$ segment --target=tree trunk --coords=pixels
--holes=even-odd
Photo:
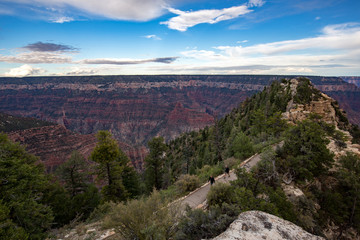
[[[110,164],[108,163],[106,163],[107,171],[108,180],[108,184],[109,186],[112,185],[112,179],[110,169]]]
[[[351,215],[349,222],[350,222],[350,226],[354,225],[353,224],[353,219],[355,214],[355,210],[357,202],[357,196],[355,196],[355,198],[353,202],[352,210]]]

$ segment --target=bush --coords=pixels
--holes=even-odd
[[[223,164],[219,163],[216,165],[212,166],[206,165],[202,167],[203,168],[197,170],[197,174],[196,174],[199,178],[201,183],[207,182],[210,176],[214,176],[214,177],[219,175],[223,173],[224,172],[224,168]]]
[[[156,191],[147,199],[132,200],[126,203],[127,204],[121,203],[113,206],[109,213],[105,218],[103,227],[108,228],[114,228],[116,232],[120,234],[125,239],[140,239],[138,240],[147,239],[169,239],[174,233],[173,231],[179,215],[178,206],[173,205],[169,207],[166,202],[162,201],[160,193]]]
[[[233,188],[230,184],[226,183],[219,182],[212,186],[207,196],[207,201],[210,206],[219,205],[220,207],[224,204],[222,203],[226,203],[230,204],[234,202],[234,193]]]
[[[87,222],[94,222],[102,220],[108,214],[112,208],[114,208],[116,204],[112,202],[104,202],[104,203],[100,205],[92,212],[87,220]]]
[[[177,230],[174,239],[179,240],[194,240],[214,237],[225,231],[228,227],[236,218],[238,214],[238,210],[224,203],[224,208],[220,208],[219,206],[211,207],[209,211],[205,212],[200,209],[191,210],[191,208],[187,209],[187,214],[180,221],[177,227]]]
[[[239,164],[237,160],[238,159],[236,159],[233,157],[229,158],[228,158],[224,160],[224,165],[229,167],[230,169],[235,167]]]
[[[186,174],[187,175],[181,175],[178,181],[176,183],[175,181],[176,188],[179,194],[184,194],[182,193],[190,192],[194,190],[199,187],[200,183],[199,177],[194,175],[190,175]]]

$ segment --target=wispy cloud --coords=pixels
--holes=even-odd
[[[147,36],[143,36],[144,38],[156,40],[163,40],[161,38],[156,35],[145,35]]]
[[[85,64],[102,64],[121,65],[131,65],[135,64],[154,63],[164,63],[168,64],[173,62],[179,57],[164,57],[162,58],[142,59],[139,60],[135,59],[85,59],[78,62],[76,63]]]
[[[70,22],[74,21],[74,18],[70,17],[62,16],[63,17],[58,17],[51,19],[51,22],[58,23],[63,23]]]
[[[71,63],[72,61],[72,57],[67,55],[57,53],[49,52],[24,52],[14,55],[0,55],[0,62],[15,63],[39,64],[42,63]]]
[[[236,18],[240,16],[252,12],[245,4],[240,6],[236,6],[222,9],[218,10],[219,9],[192,11],[183,11],[172,8],[167,9],[171,12],[178,15],[178,16],[171,18],[169,21],[163,22],[160,23],[168,26],[168,28],[180,31],[185,31],[189,28],[202,23],[207,23],[212,24],[231,19]]]
[[[265,1],[261,0],[249,0],[248,5],[250,7],[260,7],[265,4]]]
[[[247,40],[243,40],[241,41],[237,41],[238,44],[243,43],[247,43],[249,41]]]
[[[44,43],[40,41],[38,42],[29,44],[23,47],[22,48],[27,50],[39,52],[61,52],[72,51],[76,51],[79,49],[68,45],[59,44],[51,43]]]
[[[103,1],[95,0],[11,0],[12,3],[17,3],[19,7],[28,6],[40,8],[44,11],[52,12],[54,8],[63,10],[61,11],[75,14],[80,13],[88,15],[99,16],[111,19],[123,20],[146,21],[153,19],[162,15],[165,11],[165,6],[168,6],[171,0],[101,0]],[[65,17],[58,19],[58,22],[66,22],[74,19]]]
[[[26,76],[42,74],[46,71],[40,68],[35,68],[31,66],[26,64],[19,67],[10,69],[9,71],[5,73],[5,76],[12,77],[22,77]]]

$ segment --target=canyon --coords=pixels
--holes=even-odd
[[[215,119],[222,117],[248,97],[261,90],[272,81],[284,78],[287,76],[235,75],[160,75],[158,76],[91,76],[0,78],[0,111],[17,116],[31,117],[55,123],[62,126],[52,126],[41,128],[40,135],[47,131],[53,132],[55,140],[58,135],[73,135],[80,140],[75,141],[70,139],[64,140],[64,145],[73,145],[84,141],[84,149],[80,151],[88,156],[89,150],[95,143],[94,133],[100,130],[110,130],[113,135],[120,143],[138,170],[143,168],[143,160],[147,153],[146,143],[154,136],[163,136],[167,141],[173,139],[182,133],[203,128],[214,123]],[[345,110],[351,122],[360,126],[360,88],[337,77],[322,77],[310,76],[311,80],[318,89],[326,93],[338,101],[341,108]],[[50,161],[48,168],[52,169],[63,160],[47,160],[51,154],[47,155],[40,150],[34,155],[41,155],[44,162]],[[16,132],[12,139],[26,138],[31,135],[35,138],[36,132],[31,133],[26,130]],[[59,132],[69,130],[77,133],[60,134]],[[36,153],[36,143],[33,149]],[[67,150],[65,155],[69,154]]]
[[[351,83],[357,86],[358,87],[360,87],[360,77],[354,76],[348,76],[344,77],[341,77],[343,80],[349,83]]]

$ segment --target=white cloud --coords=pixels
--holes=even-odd
[[[317,21],[321,19],[322,18],[318,16],[314,19]]]
[[[210,50],[188,50],[181,53],[188,59],[200,64],[188,64],[189,71],[199,72],[204,71],[212,71],[216,73],[251,73],[246,71],[247,68],[253,72],[267,74],[292,73],[296,74],[303,73],[312,73],[329,75],[341,71],[345,72],[348,71],[359,72],[358,67],[360,64],[360,25],[356,23],[345,23],[347,24],[329,25],[324,28],[319,36],[295,40],[291,40],[252,45],[247,47],[237,46],[217,46]]]
[[[259,44],[251,46],[246,47],[238,46],[219,46],[215,48],[222,51],[223,51],[230,56],[240,56],[260,54],[267,55],[273,55],[300,50],[316,49],[317,50],[343,50],[360,49],[360,26],[357,24],[340,24],[338,25],[331,25],[327,26],[322,30],[323,34],[317,37],[307,38],[296,40],[291,40],[275,42],[271,43]]]
[[[30,64],[49,63],[71,63],[73,59],[69,56],[64,54],[52,52],[21,52],[21,53],[14,55],[0,55],[0,62],[15,63],[26,63]]]
[[[112,19],[125,20],[146,21],[160,16],[164,12],[167,5],[167,1],[171,0],[100,0],[31,0],[11,0],[11,2],[17,2],[20,4],[26,4],[32,7],[35,5],[44,7],[47,11],[54,11],[51,9],[61,9],[74,12],[71,8],[75,8],[81,12],[94,15],[101,16]]]
[[[60,23],[71,22],[75,20],[71,17],[61,16],[63,17],[59,17],[57,18],[51,19],[51,22],[58,23]]]
[[[26,64],[16,68],[10,69],[8,73],[7,71],[5,74],[5,76],[12,77],[21,77],[33,75],[41,74],[45,72],[43,69],[39,68],[34,68],[31,66]]]
[[[247,40],[243,40],[241,41],[237,41],[238,44],[243,43],[247,43],[249,41]]]
[[[156,40],[163,40],[161,38],[156,35],[145,35],[147,36],[143,36],[144,38]]]
[[[265,4],[265,1],[261,0],[249,0],[248,5],[250,7],[260,7]]]
[[[171,12],[178,15],[178,16],[171,18],[169,21],[163,22],[160,23],[168,26],[168,28],[180,31],[185,31],[189,28],[202,23],[206,23],[213,24],[222,21],[232,19],[251,12],[252,10],[248,9],[247,5],[242,5],[240,6],[236,6],[228,8],[220,9],[192,11],[186,11],[186,12],[179,10],[171,8],[167,9]]]

